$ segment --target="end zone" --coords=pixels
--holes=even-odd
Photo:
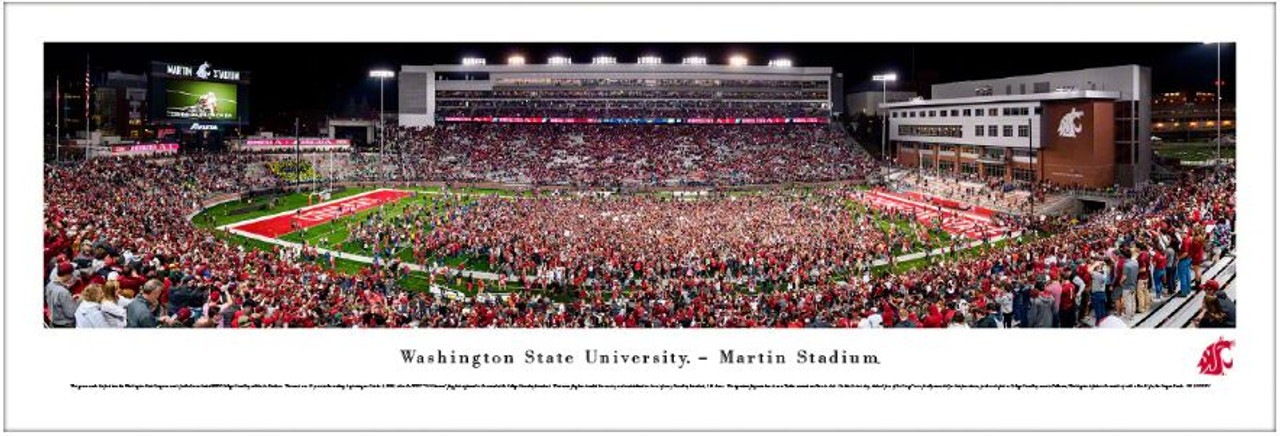
[[[370,192],[321,203],[311,206],[291,210],[267,216],[222,226],[219,229],[252,234],[274,239],[279,236],[325,223],[341,217],[351,215],[384,204],[391,203],[412,195],[411,191],[388,189],[379,189]]]

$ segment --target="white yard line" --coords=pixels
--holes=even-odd
[[[991,218],[966,211],[962,211],[940,206],[920,202],[909,198],[904,198],[893,194],[876,192],[871,194],[880,197],[887,197],[890,199],[907,203],[931,210],[935,210],[940,207],[945,211],[941,213],[949,213],[957,215],[962,215],[969,218],[990,223],[994,222]]]
[[[240,230],[234,228],[239,226],[291,214],[302,209],[320,207],[370,194],[381,191],[411,192],[430,195],[446,195],[442,192],[434,192],[381,188],[363,193],[317,204],[294,209],[271,215],[223,225],[216,228],[232,234],[292,249],[298,249],[302,244]],[[368,264],[374,264],[373,257],[329,249],[313,245],[312,247],[319,253],[326,253],[337,259],[346,259]],[[459,273],[468,278],[479,278],[483,280],[495,281],[500,277],[496,273],[471,270],[459,270],[445,265],[446,270],[453,273]],[[415,271],[431,273],[430,268],[424,265],[401,260],[401,265],[407,266],[411,271]],[[527,276],[526,279],[536,279],[536,276]],[[496,295],[506,295],[502,293],[489,293]]]
[[[301,209],[321,206],[379,191],[391,191],[412,192],[429,195],[447,195],[443,192],[404,190],[382,188],[361,194],[291,210],[272,215],[224,225],[217,228],[232,234],[292,249],[298,249],[302,244],[243,231],[233,228],[241,225],[289,214]],[[334,250],[312,245],[318,253],[326,253],[337,259],[345,259],[373,265],[373,257]],[[445,265],[444,269],[452,273],[458,273],[466,277],[492,281],[496,281],[499,277],[497,273],[469,270],[460,270]],[[935,256],[951,252],[951,247],[943,247],[927,252],[918,252],[896,256],[895,261],[899,263],[925,257],[927,255]],[[412,271],[431,273],[430,268],[424,265],[401,260],[401,265],[405,265]],[[982,245],[985,241],[975,240],[957,246],[956,250],[963,250]],[[872,262],[872,267],[888,265],[888,260],[877,260]],[[988,241],[993,244],[1007,238],[1003,236],[997,236]],[[1022,231],[1014,231],[1011,236],[1015,238],[1022,236]],[[537,280],[539,276],[526,276],[526,280]],[[496,195],[500,198],[516,198],[516,197]],[[507,293],[488,293],[501,296]],[[478,194],[482,195],[495,195],[497,194]]]
[[[292,249],[298,249],[302,244],[256,234],[235,229],[226,229],[229,233],[264,242]],[[321,254],[327,253],[337,259],[345,259],[373,265],[374,259],[370,256],[360,255],[341,251],[328,249],[313,245],[311,247]],[[477,278],[493,281],[498,280],[498,275],[494,273],[470,270],[460,270],[446,266],[445,269],[451,272],[459,272],[469,278]],[[408,262],[401,260],[401,265],[407,266],[411,271],[430,272],[430,268],[424,265]],[[388,262],[384,261],[384,265]]]
[[[288,215],[302,209],[315,208],[350,200],[363,196],[383,191],[400,192],[416,192],[386,188],[381,188],[362,193],[324,202],[289,210],[274,214],[223,225],[216,228],[220,230],[229,230],[231,227],[244,225]]]

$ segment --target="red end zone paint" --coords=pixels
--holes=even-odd
[[[379,190],[346,198],[330,203],[318,206],[302,208],[285,214],[233,227],[231,229],[273,238],[301,229],[312,227],[340,217],[354,214],[387,203],[393,202],[410,195],[409,191],[389,190]],[[296,222],[297,228],[292,224]]]
[[[941,215],[942,229],[951,234],[963,235],[972,239],[980,239],[984,237],[996,237],[1009,229],[981,211],[966,211],[942,207],[936,202],[930,202],[922,198],[918,200],[910,197],[879,191],[869,191],[859,195],[854,195],[854,199],[880,210],[901,211],[915,214],[920,223],[928,223]]]

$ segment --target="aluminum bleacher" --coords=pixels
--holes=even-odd
[[[1155,302],[1150,310],[1144,314],[1140,314],[1139,321],[1135,324],[1135,328],[1183,328],[1190,325],[1203,306],[1204,291],[1196,291],[1185,297],[1172,297],[1163,301]],[[1236,300],[1236,285],[1235,281],[1236,269],[1235,255],[1228,254],[1223,256],[1202,273],[1202,281],[1214,280],[1225,289],[1228,295],[1232,300]]]

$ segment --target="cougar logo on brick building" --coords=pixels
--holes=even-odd
[[[1066,113],[1062,118],[1058,130],[1059,137],[1074,138],[1078,135],[1077,134],[1083,131],[1083,126],[1079,124],[1079,120],[1085,113],[1073,107],[1070,112]]]
[[[1203,352],[1198,365],[1201,374],[1206,375],[1225,375],[1225,369],[1233,367],[1233,360],[1224,360],[1222,356],[1222,350],[1229,349],[1234,345],[1234,341],[1226,341],[1221,336],[1219,340],[1209,345]]]

